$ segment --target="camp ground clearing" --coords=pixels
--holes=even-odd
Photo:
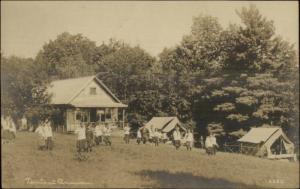
[[[205,188],[212,188],[221,186],[226,188],[239,187],[296,188],[299,186],[299,162],[294,162],[275,160],[262,159],[257,157],[231,153],[217,152],[216,156],[209,156],[201,149],[194,149],[188,153],[184,147],[176,151],[172,145],[162,144],[157,148],[150,144],[142,145],[137,145],[134,139],[128,145],[122,141],[122,137],[117,135],[118,131],[114,131],[112,137],[113,147],[101,146],[95,147],[95,150],[89,154],[89,159],[84,162],[80,162],[74,159],[76,135],[55,133],[54,138],[55,142],[53,151],[38,151],[36,148],[36,134],[28,132],[18,132],[14,142],[2,145],[2,187],[6,188],[17,187],[27,188],[72,187],[78,188],[95,187],[99,188],[104,187],[156,187]]]
[[[1,40],[1,174],[2,188],[299,188],[299,56],[297,2],[200,2],[122,2],[48,2],[44,3],[1,1],[1,31],[4,44]]]

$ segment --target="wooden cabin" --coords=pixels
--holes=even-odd
[[[59,80],[51,82],[47,92],[52,95],[51,98],[50,105],[60,110],[60,120],[62,120],[57,128],[62,130],[64,132],[73,132],[76,128],[81,122],[88,123],[98,122],[98,121],[116,126],[124,127],[125,113],[125,109],[128,105],[123,104],[108,88],[102,81],[95,76],[91,76],[87,77],[83,77],[71,79]]]

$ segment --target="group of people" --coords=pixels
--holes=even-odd
[[[85,123],[81,122],[76,129],[75,132],[77,135],[77,139],[76,144],[77,152],[91,152],[93,147],[102,143],[106,145],[111,146],[112,145],[111,136],[112,130],[108,123],[103,123],[99,122],[95,123]],[[146,143],[148,142],[153,143],[156,147],[159,146],[159,143],[165,143],[171,139],[177,151],[183,144],[187,150],[191,151],[193,147],[194,143],[194,137],[193,132],[188,128],[183,137],[179,127],[177,125],[172,133],[168,138],[167,133],[159,131],[157,128],[153,128],[152,124],[149,129],[144,127],[140,127],[137,131],[136,136],[136,140],[137,144]],[[53,146],[53,134],[51,126],[49,119],[45,119],[45,121],[40,124],[35,131],[39,136],[38,145],[38,149],[43,150],[52,150]],[[10,116],[1,116],[1,124],[5,135],[9,136],[8,138],[16,138],[16,126],[13,120]],[[215,135],[211,132],[206,138],[205,143],[202,142],[203,138],[201,136],[201,146],[206,149],[207,155],[212,155],[216,154],[216,150],[218,146]],[[127,123],[123,129],[124,133],[124,140],[127,145],[130,141],[130,128]],[[182,145],[182,140],[184,142]]]
[[[50,123],[49,119],[45,119],[45,121],[43,122],[36,128],[35,133],[37,133],[39,137],[38,144],[38,149],[41,150],[52,150],[53,148],[53,134],[51,126],[51,121]]]
[[[158,130],[156,127],[154,130],[152,125],[150,129],[144,128],[142,127],[137,130],[137,142],[139,145],[142,141],[145,145],[147,142],[154,143],[156,147],[157,146],[158,146],[160,142],[166,143],[169,139],[167,135],[167,133],[163,133]]]
[[[77,152],[91,152],[94,145],[100,145],[103,141],[105,145],[112,146],[111,137],[112,130],[108,123],[102,124],[101,122],[95,123],[82,123],[82,121],[75,131],[75,134],[77,134],[77,143],[76,141]]]
[[[174,144],[176,148],[177,151],[181,145],[181,139],[184,139],[185,143],[183,144],[186,146],[187,150],[192,150],[194,142],[194,137],[193,132],[189,128],[183,138],[181,138],[181,134],[178,127],[177,126],[173,133]],[[217,143],[215,135],[211,132],[210,131],[209,136],[206,137],[205,144],[201,144],[201,146],[201,147],[206,149],[206,153],[209,155],[215,155],[216,153],[217,148],[219,147]],[[203,137],[202,139],[202,135],[200,138],[200,142],[202,143]]]
[[[162,133],[156,128],[153,129],[153,126],[150,126],[150,130],[144,127],[139,128],[136,135],[137,137],[137,144],[140,144],[142,141],[145,145],[148,140],[150,143],[154,143],[155,146],[159,146],[160,141],[161,142],[166,143],[169,139],[166,132]],[[183,145],[185,146],[187,150],[191,151],[193,147],[194,143],[194,135],[191,129],[188,129],[183,137],[179,127],[177,126],[174,130],[171,136],[174,145],[176,150],[180,148],[182,141],[184,141]],[[202,141],[203,139],[202,137],[200,138],[201,142],[201,146],[206,149],[207,154],[212,155],[216,154],[216,150],[218,146],[215,135],[211,132],[206,138],[205,143],[204,145]],[[130,128],[127,124],[124,128],[124,140],[127,145],[129,143],[130,135]]]

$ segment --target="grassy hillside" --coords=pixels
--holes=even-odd
[[[199,188],[232,187],[275,187],[279,188],[288,187],[299,187],[299,164],[294,162],[286,162],[266,160],[237,154],[219,153],[215,156],[208,156],[201,150],[195,150],[189,153],[183,148],[177,151],[171,146],[167,145],[161,145],[157,148],[152,145],[137,145],[133,139],[129,145],[124,144],[121,138],[117,136],[112,137],[113,144],[112,147],[98,146],[90,153],[87,161],[81,162],[74,159],[75,155],[75,141],[76,137],[72,135],[55,134],[55,147],[53,151],[37,151],[37,139],[34,133],[18,133],[14,143],[6,144],[2,144],[2,187],[49,187],[141,187],[195,187]],[[51,184],[52,180],[68,182],[64,184]],[[34,184],[34,182],[40,181],[41,178],[49,184]],[[28,178],[31,178],[32,183],[30,185]]]

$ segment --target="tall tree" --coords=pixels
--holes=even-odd
[[[41,68],[49,77],[56,78],[60,79],[65,78],[75,77],[87,75],[94,74],[95,59],[97,59],[96,52],[96,44],[92,41],[85,37],[84,38],[81,34],[73,35],[66,32],[57,36],[56,40],[51,40],[46,44],[44,45],[42,50],[38,54],[35,60],[37,66],[41,67]]]
[[[48,102],[49,98],[46,92],[46,86],[48,82],[47,80],[44,80],[43,76],[39,71],[33,63],[33,59],[28,59],[20,58],[12,56],[8,58],[1,57],[1,111],[2,113],[11,115],[14,118],[21,118],[25,114],[31,118],[32,117],[41,115],[41,111],[36,114],[31,114],[33,110],[39,107]]]

